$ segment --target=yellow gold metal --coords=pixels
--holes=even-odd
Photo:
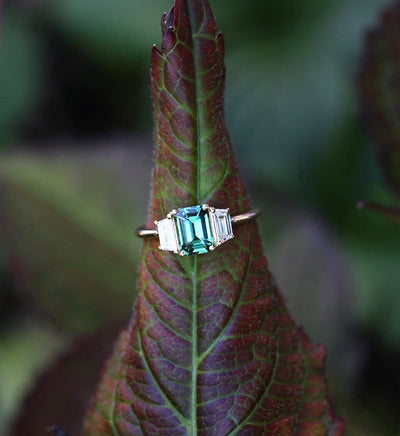
[[[172,217],[178,214],[178,211],[175,209],[174,209],[168,213],[167,216],[168,219],[172,219]]]
[[[155,229],[138,228],[135,233],[137,237],[146,238],[158,237],[158,231]]]
[[[253,210],[248,212],[231,218],[232,225],[233,224],[238,224],[255,218],[259,216],[261,212],[258,210]]]

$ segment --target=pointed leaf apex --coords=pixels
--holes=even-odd
[[[269,270],[255,218],[234,227],[235,236],[211,253],[180,257],[181,247],[176,250],[177,254],[157,250],[157,240],[144,239],[135,313],[127,338],[128,344],[121,343],[119,366],[109,366],[106,374],[112,374],[117,383],[108,397],[112,398],[105,419],[114,424],[113,434],[128,436],[133,434],[200,435],[294,434],[299,435],[329,434],[334,420],[323,375],[324,347],[313,343],[291,318]],[[163,20],[165,32],[159,53],[153,48],[151,76],[156,139],[152,190],[148,225],[153,228],[153,221],[167,217],[168,211],[194,206],[200,213],[202,203],[217,208],[230,208],[231,216],[243,214],[252,209],[236,163],[225,122],[224,107],[225,66],[223,56],[223,42],[207,0],[175,0],[175,6]],[[183,221],[187,227],[181,233],[193,233],[193,228],[207,222],[191,215],[194,221]],[[103,384],[96,398],[105,398],[108,388]]]

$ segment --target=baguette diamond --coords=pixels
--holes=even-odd
[[[173,220],[166,218],[161,221],[157,222],[157,228],[159,236],[160,248],[162,250],[172,251],[177,252],[178,250],[178,244],[176,234],[175,226]]]
[[[215,245],[219,245],[234,237],[232,227],[231,218],[229,213],[229,209],[215,209],[215,212],[210,215],[213,225],[215,232]]]

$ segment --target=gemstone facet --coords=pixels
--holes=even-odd
[[[161,221],[157,222],[157,228],[159,236],[160,248],[162,250],[172,251],[177,252],[178,250],[178,243],[176,235],[175,225],[173,219],[166,218]]]
[[[175,223],[178,242],[178,251],[183,255],[201,254],[206,253],[210,250],[210,247],[214,247],[214,238],[210,222],[209,211],[199,206],[195,206],[178,209],[178,213],[173,218]]]
[[[215,209],[214,213],[211,213],[210,215],[215,236],[215,246],[219,245],[234,237],[233,233],[231,220],[229,212],[229,209]]]

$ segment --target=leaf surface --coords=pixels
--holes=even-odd
[[[125,238],[131,230],[132,215],[136,213],[132,199],[136,202],[144,201],[131,183],[127,191],[125,177],[120,178],[126,164],[126,170],[134,172],[131,182],[141,180],[140,168],[148,166],[143,163],[135,164],[139,151],[133,153],[114,141],[110,146],[113,152],[95,149],[93,153],[41,151],[41,153],[24,152],[3,154],[0,159],[0,234],[1,246],[22,304],[30,308],[37,307],[67,333],[81,334],[96,330],[100,327],[121,317],[129,317],[131,312],[132,288],[135,283],[135,265],[139,257],[139,253],[132,257],[132,249],[139,249],[140,241]]]
[[[261,435],[269,434],[343,435],[342,422],[334,418],[323,375],[325,352],[322,345],[313,344],[291,319],[269,271],[255,220],[235,227],[235,238],[211,253],[183,258],[171,253],[157,250],[158,240],[144,240],[139,274],[138,295],[133,319],[128,334],[116,351],[117,359],[111,359],[87,417],[84,430],[85,435]],[[232,215],[248,212],[251,206],[234,157],[224,119],[223,102],[225,75],[223,39],[217,28],[209,3],[205,0],[176,0],[174,7],[162,20],[163,41],[160,49],[153,47],[151,77],[155,125],[155,162],[148,226],[174,208],[208,203],[216,207],[230,207]]]
[[[49,435],[54,433],[46,433],[44,430],[53,426],[63,429],[71,436],[79,434],[85,415],[86,408],[101,372],[104,360],[111,351],[113,342],[118,334],[118,330],[127,325],[125,320],[120,322],[110,325],[93,334],[84,336],[74,343],[72,347],[61,356],[56,359],[40,376],[24,401],[12,429],[8,434],[9,436],[32,435]]]
[[[396,2],[384,10],[379,21],[368,34],[366,40],[362,64],[359,77],[360,98],[366,127],[376,145],[379,157],[386,179],[394,191],[400,194],[400,4]]]

